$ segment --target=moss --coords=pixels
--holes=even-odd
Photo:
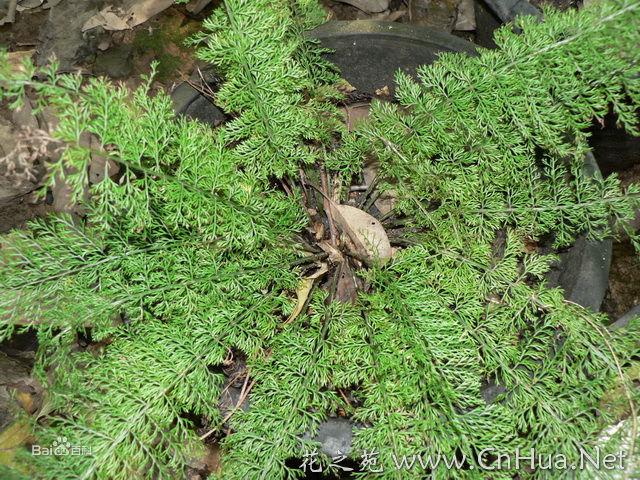
[[[189,22],[182,26],[180,17],[172,16],[165,18],[161,18],[152,23],[151,27],[142,28],[137,31],[132,42],[135,55],[139,58],[144,58],[146,64],[153,60],[157,60],[159,64],[157,72],[157,79],[163,81],[175,76],[175,72],[181,65],[190,64],[194,55],[194,50],[185,44],[185,40],[198,30],[198,22]]]

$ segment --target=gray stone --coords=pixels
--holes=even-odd
[[[197,70],[190,76],[190,82],[182,82],[172,91],[171,96],[176,113],[195,119],[215,127],[224,122],[226,118],[224,113],[208,98],[192,85],[198,85],[204,82],[209,85],[214,85],[220,80],[212,70],[206,69],[201,71]]]
[[[187,4],[186,6],[186,10],[190,13],[194,15],[196,15],[203,11],[212,1],[213,0],[194,0]]]
[[[15,388],[28,385],[31,381],[30,377],[30,369],[25,362],[12,358],[1,352],[0,353],[0,431],[2,431],[14,421],[20,409],[12,394]]]
[[[542,19],[542,14],[540,10],[528,2],[528,0],[486,0],[486,3],[493,12],[505,23],[512,21],[516,16],[529,15]]]
[[[352,448],[353,432],[354,425],[347,419],[340,417],[332,417],[321,423],[319,427],[318,432],[313,438],[307,432],[302,438],[309,439],[321,443],[321,451],[332,458],[342,455],[348,456]]]
[[[93,72],[97,75],[104,75],[114,79],[119,79],[128,77],[132,71],[132,64],[133,50],[130,45],[119,45],[105,51],[101,51],[97,54]]]
[[[50,8],[47,22],[42,26],[40,36],[41,45],[39,46],[36,61],[38,65],[47,64],[53,56],[58,60],[61,70],[71,70],[79,63],[86,61],[94,55],[101,37],[105,32],[99,29],[83,33],[82,28],[83,24],[103,7],[105,0],[64,0]]]

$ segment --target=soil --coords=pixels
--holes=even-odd
[[[30,196],[20,198],[10,205],[0,207],[0,233],[5,233],[12,229],[24,227],[28,221],[39,217],[43,217],[52,212],[53,208],[45,202],[40,201],[36,203],[29,202],[34,197]]]
[[[613,244],[612,263],[609,278],[609,287],[602,306],[602,311],[610,316],[612,320],[619,318],[636,305],[640,304],[640,257],[627,237]],[[619,175],[623,186],[628,186],[631,182],[640,183],[640,148],[635,153],[637,163],[629,168],[620,172]],[[640,212],[637,212],[634,224],[636,231],[640,226]]]
[[[602,305],[602,311],[608,314],[612,320],[619,318],[636,305],[640,303],[640,259],[632,244],[628,241],[613,243],[613,250],[612,263],[609,278],[609,287]]]

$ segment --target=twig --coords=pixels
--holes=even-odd
[[[329,189],[326,172],[323,167],[320,173],[321,177],[322,187],[323,191],[322,191],[324,199],[323,198],[323,203],[328,220],[330,231],[331,242],[332,246],[337,247],[337,229],[334,222],[333,218],[331,202],[331,196],[329,192]]]
[[[285,178],[282,178],[281,180],[281,184],[286,193],[289,197],[293,196],[292,189],[293,188],[289,187],[287,183]]]
[[[384,214],[379,218],[379,221],[384,224],[384,223],[389,221],[394,214],[395,213],[393,209]]]
[[[315,262],[315,261],[322,260],[326,259],[329,255],[327,253],[323,252],[324,253],[318,253],[318,254],[302,258],[294,261],[290,263],[290,266],[297,266]]]
[[[345,394],[342,389],[338,389],[339,394],[340,394],[343,399],[347,404],[349,407],[353,407],[352,406],[351,402],[350,402]]]
[[[326,307],[324,314],[322,329],[320,333],[320,336],[314,350],[314,353],[319,353],[322,347],[324,340],[326,340],[328,334],[331,318],[330,309]],[[344,262],[341,262],[335,271],[330,285],[329,294],[326,299],[325,304],[328,305],[332,303],[335,298],[340,277],[342,276]]]
[[[368,209],[366,208],[362,208],[362,205],[366,205],[365,204],[369,198],[375,188],[376,188],[379,181],[379,177],[377,174],[373,179],[370,184],[366,189],[365,192],[359,202],[359,207],[366,211]],[[378,195],[379,197],[379,192]]]
[[[372,194],[363,206],[362,209],[363,211],[368,212],[371,208],[373,205],[378,199],[382,193],[379,189],[376,192]]]
[[[238,409],[240,409],[246,398],[256,382],[254,379],[248,386],[249,374],[247,373],[245,380],[242,387],[240,396],[236,404],[232,410],[225,416],[221,422],[221,425],[223,425],[235,414]],[[198,438],[202,441],[207,438],[217,430],[217,428],[213,428]]]
[[[300,167],[299,172],[301,188],[304,203],[307,208],[311,206],[309,202],[309,197],[307,192],[306,183],[306,176],[303,168]]]

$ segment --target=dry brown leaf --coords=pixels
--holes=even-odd
[[[337,83],[336,88],[341,92],[346,94],[351,93],[357,89],[349,83],[346,79],[341,78]]]
[[[338,278],[335,300],[345,303],[350,303],[354,304],[357,300],[357,292],[358,292],[356,279],[347,261],[344,261],[341,267],[340,278]]]
[[[374,217],[364,211],[352,206],[346,205],[338,205],[332,202],[332,207],[336,222],[349,237],[355,245],[357,250],[356,253],[366,259],[367,263],[372,263],[378,261],[385,263],[392,255],[392,249],[386,232],[379,221]]]
[[[305,277],[301,282],[297,290],[297,304],[294,310],[285,322],[287,324],[295,320],[301,313],[312,289],[315,279],[316,279],[328,271],[328,267],[326,263],[322,263],[320,269],[308,277]]]
[[[82,28],[82,32],[98,27],[102,27],[106,30],[123,30],[130,29],[142,23],[171,6],[175,0],[128,0],[120,7],[115,9],[110,5],[106,7],[86,21]]]
[[[323,251],[329,255],[329,260],[332,264],[336,264],[342,262],[344,258],[340,251],[328,242],[326,241],[321,241],[318,245]]]
[[[28,424],[23,421],[17,421],[0,433],[0,465],[11,467],[15,466],[15,459],[16,451],[26,443],[30,438],[30,430]]]
[[[404,16],[408,12],[405,10],[397,10],[393,11],[388,11],[382,12],[376,15],[371,16],[371,19],[374,20],[394,22],[398,20]]]
[[[345,120],[347,127],[349,131],[353,131],[358,124],[369,117],[370,109],[370,103],[355,103],[357,104],[348,105],[342,108],[345,116]]]
[[[25,72],[23,65],[24,60],[32,57],[36,50],[32,49],[30,50],[26,50],[10,52],[8,54],[8,62],[10,66],[12,71],[17,72]]]
[[[38,408],[37,405],[36,400],[34,395],[28,392],[18,391],[16,394],[16,400],[19,404],[27,413],[32,414],[36,412]]]
[[[17,12],[21,12],[39,7],[44,3],[44,0],[23,0],[19,1],[16,8]]]
[[[390,90],[388,86],[386,85],[383,87],[375,90],[375,94],[378,96],[390,96]]]
[[[98,183],[107,177],[112,177],[119,172],[119,165],[113,160],[99,153],[103,148],[102,144],[97,136],[91,135],[90,143],[91,153],[91,161],[89,167],[89,181],[93,184]]]

